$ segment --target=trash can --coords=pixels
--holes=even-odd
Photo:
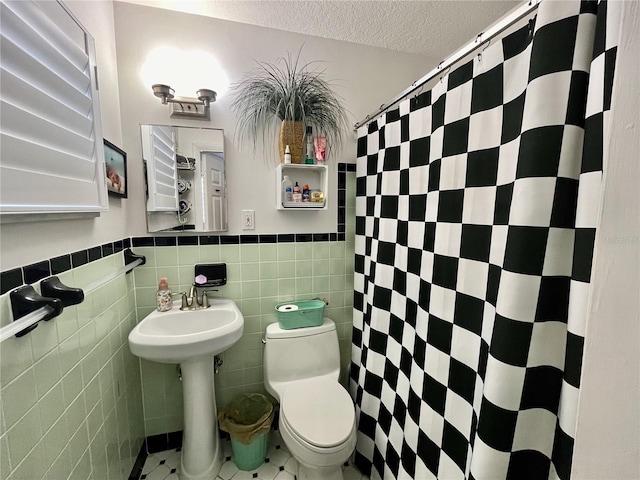
[[[247,471],[256,469],[265,461],[268,435],[274,415],[273,405],[267,397],[261,394],[245,394],[235,398],[219,413],[218,418],[220,429],[229,433],[231,437],[233,459],[238,469]]]

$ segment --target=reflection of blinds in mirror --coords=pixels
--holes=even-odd
[[[175,158],[175,134],[172,128],[158,126],[142,125],[143,145],[143,157],[147,164],[148,199],[147,208],[148,212],[178,211],[177,168]]]
[[[2,213],[91,212],[106,210],[108,205],[105,178],[99,103],[92,79],[95,57],[92,40],[58,2],[1,2],[0,7],[0,39],[1,49],[0,82],[2,86],[2,97],[0,101],[0,140],[2,161],[0,167]]]

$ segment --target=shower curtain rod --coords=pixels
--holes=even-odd
[[[440,74],[447,68],[451,66],[481,46],[488,41],[528,15],[537,8],[541,0],[529,0],[526,4],[522,5],[490,27],[488,30],[477,35],[475,39],[464,46],[447,58],[441,62],[438,66],[422,77],[387,103],[383,104],[374,112],[368,115],[362,120],[354,125],[354,131],[366,124],[406,97],[426,83]]]

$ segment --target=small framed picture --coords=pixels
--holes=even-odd
[[[127,198],[127,154],[122,150],[104,138],[104,152],[108,192],[113,195]]]

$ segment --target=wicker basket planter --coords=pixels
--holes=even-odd
[[[313,135],[326,137],[327,150],[338,153],[344,133],[347,129],[346,114],[340,98],[332,90],[328,82],[323,79],[323,71],[313,71],[309,69],[310,64],[299,64],[300,51],[297,57],[292,58],[290,54],[274,63],[259,62],[256,68],[246,74],[242,80],[231,87],[232,101],[230,107],[237,117],[236,134],[240,142],[247,141],[253,144],[255,153],[257,139],[261,137],[267,143],[264,157],[274,156],[276,148],[269,148],[269,137],[274,140],[272,127],[277,128],[277,122],[281,122],[279,136],[279,161],[283,164],[285,147],[289,144],[292,163],[299,164],[304,162],[305,131],[306,127],[313,127]]]
[[[291,156],[291,162],[295,164],[303,163],[304,148],[305,142],[305,127],[302,121],[283,120],[281,124],[279,135],[279,144],[280,162],[284,164],[284,157],[286,145],[289,145]]]

